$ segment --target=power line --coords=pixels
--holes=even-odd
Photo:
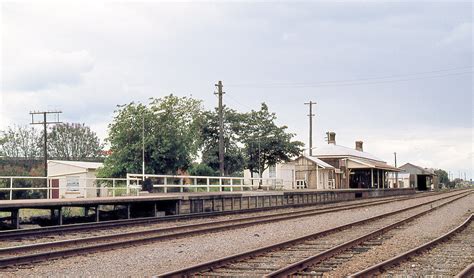
[[[389,83],[415,80],[441,77],[459,75],[473,73],[473,70],[468,71],[440,74],[428,76],[424,76],[411,78],[400,78],[402,77],[406,77],[419,75],[436,73],[446,71],[450,71],[454,70],[472,68],[472,67],[465,67],[453,69],[445,70],[441,70],[408,74],[387,76],[381,77],[367,78],[347,80],[337,80],[306,83],[301,82],[285,83],[261,83],[249,84],[251,83],[243,84],[231,84],[227,86],[232,87],[251,87],[278,88],[295,87],[299,88],[312,87],[320,87],[343,86],[363,85],[370,84],[374,84]],[[383,80],[384,79],[388,79],[392,77],[392,80]],[[380,80],[382,81],[370,81],[372,80]]]
[[[63,112],[59,111],[32,111],[31,113],[30,111],[31,119],[31,123],[29,124],[35,125],[39,124],[43,125],[44,131],[43,130],[44,134],[43,133],[44,139],[44,144],[43,148],[44,154],[44,174],[46,178],[48,175],[47,162],[48,158],[47,145],[47,125],[50,124],[58,124],[63,123],[59,121],[59,115]],[[48,115],[52,115],[57,117],[53,120],[48,120]],[[37,120],[36,118],[35,120],[35,115],[43,115],[42,119]]]

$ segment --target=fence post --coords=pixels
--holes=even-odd
[[[210,192],[210,178],[207,178],[207,192]]]
[[[116,192],[115,185],[115,179],[113,179],[113,191],[112,189],[113,193],[113,196],[114,198],[116,194],[115,190]]]
[[[219,191],[222,192],[222,184],[223,186],[222,182],[222,178],[219,178],[219,183],[220,187],[219,185]]]
[[[233,181],[231,177],[230,182],[230,191],[233,192]]]
[[[14,178],[10,177],[10,197],[9,195],[10,199],[11,200],[12,200],[13,186],[13,179]]]

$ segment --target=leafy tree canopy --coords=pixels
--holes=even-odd
[[[0,132],[0,156],[5,156],[11,158],[23,158],[27,159],[36,158],[42,156],[41,142],[41,134],[37,130],[32,127],[26,126],[18,126],[16,125],[12,127],[8,127],[5,131]]]
[[[276,118],[275,113],[269,112],[268,106],[263,102],[259,111],[253,110],[246,115],[246,120],[244,126],[245,131],[242,135],[241,140],[244,145],[247,167],[252,173],[258,171],[260,176],[267,167],[282,162],[288,162],[292,157],[300,155],[302,151],[303,143],[299,141],[291,141],[295,134],[287,132],[287,126],[277,126],[275,122]]]
[[[66,160],[82,160],[90,158],[96,158],[100,157],[103,146],[100,141],[95,132],[93,132],[87,125],[76,123],[68,123],[64,124],[59,124],[53,126],[48,134],[48,157]]]
[[[99,172],[99,176],[114,177],[123,177],[128,173],[142,173],[142,142],[144,138],[146,170],[146,174],[174,174],[181,170],[187,170],[196,156],[201,142],[202,106],[201,101],[186,97],[179,97],[171,95],[161,98],[151,98],[148,105],[132,103],[119,107],[113,121],[109,126],[108,142],[112,153],[105,161],[104,166]],[[142,134],[144,127],[144,137]]]
[[[238,145],[241,136],[243,132],[242,125],[246,118],[244,114],[240,114],[234,110],[224,107],[223,113],[224,115],[224,168],[226,176],[233,175],[237,175],[244,170],[245,161],[242,149]],[[218,114],[217,109],[214,111],[208,111],[204,112],[204,118],[201,130],[203,140],[202,145],[202,162],[216,171],[219,171],[219,127]]]

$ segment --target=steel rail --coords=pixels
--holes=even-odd
[[[159,228],[115,234],[96,236],[91,237],[65,240],[32,244],[8,247],[0,248],[0,255],[37,249],[42,248],[60,247],[69,244],[75,245],[85,243],[107,240],[113,240],[135,236],[140,236],[151,235],[169,232],[174,232],[175,237],[179,235],[178,231],[188,229],[197,229],[194,231],[210,231],[235,228],[284,220],[304,217],[308,217],[321,214],[366,207],[384,204],[397,201],[395,200],[384,200],[378,201],[336,206],[328,208],[317,208],[309,210],[271,214],[256,216],[236,218],[232,219],[192,224],[188,224],[176,226]],[[230,225],[228,227],[220,225]],[[186,231],[183,235],[187,235]],[[210,225],[215,226],[210,228]]]
[[[119,227],[132,225],[184,220],[214,217],[238,214],[252,213],[266,211],[293,208],[316,206],[335,204],[345,201],[335,201],[337,202],[314,203],[294,204],[290,204],[274,207],[263,207],[247,209],[227,211],[219,211],[177,215],[170,215],[159,217],[146,217],[130,219],[110,220],[102,222],[95,222],[71,224],[56,226],[58,225],[36,228],[32,228],[13,230],[0,231],[0,239],[5,239],[36,235],[54,234],[62,232],[68,232],[84,230]],[[403,200],[407,199],[420,198],[444,194],[445,192],[440,193],[436,192],[428,195],[392,196],[366,200],[356,203],[359,204],[372,203],[386,201],[386,202]],[[315,210],[313,209],[308,209],[308,211]],[[345,206],[348,204],[344,204],[340,206]],[[358,200],[350,200],[351,202]]]
[[[349,277],[365,277],[373,275],[376,273],[380,272],[384,269],[388,268],[395,264],[399,263],[406,260],[416,254],[424,251],[436,245],[458,233],[468,226],[474,217],[474,214],[471,214],[463,223],[452,230],[444,234],[437,238],[422,245],[412,249],[397,256],[365,269],[356,273],[350,275]],[[469,274],[472,269],[467,268],[465,273]],[[465,275],[464,272],[460,274]]]
[[[293,219],[296,217],[291,215],[276,218],[268,218],[268,216],[258,216],[258,218],[267,217],[267,219],[260,219],[249,221],[242,223],[233,223],[238,221],[238,219],[226,220],[219,223],[232,223],[229,225],[209,227],[210,222],[175,227],[154,229],[155,230],[133,232],[126,234],[118,234],[94,237],[35,244],[4,248],[0,249],[0,252],[10,254],[30,250],[36,250],[40,248],[48,248],[49,251],[10,257],[0,258],[0,267],[41,261],[49,259],[88,253],[95,251],[101,251],[158,241],[168,239],[174,239],[180,237],[238,228],[253,225],[279,221],[287,219]],[[465,194],[465,192],[443,196],[443,197],[407,208],[400,210],[402,211],[410,209],[460,195]],[[142,236],[142,238],[137,238],[101,243],[85,246],[76,246],[82,243],[93,243],[99,240],[113,240],[133,236]],[[313,215],[350,209],[346,206],[345,208],[331,209],[310,213]],[[63,247],[68,245],[73,245],[73,247],[67,249],[57,250],[51,248]],[[187,231],[178,231],[190,227],[195,228]],[[155,234],[166,231],[171,232],[168,234]],[[145,232],[152,236],[143,237]],[[364,206],[356,205],[356,209]],[[309,215],[300,216],[299,217],[311,216]],[[397,213],[393,211],[391,214]]]
[[[456,278],[466,278],[473,277],[474,275],[474,263],[472,263],[469,265],[459,273],[454,277]]]
[[[64,232],[74,232],[84,230],[110,228],[141,224],[160,223],[160,222],[185,220],[224,216],[229,215],[251,213],[274,210],[285,209],[295,207],[302,207],[328,205],[336,204],[340,202],[327,202],[329,203],[317,204],[313,203],[309,204],[293,204],[275,207],[265,207],[250,209],[227,211],[208,212],[202,213],[197,213],[182,215],[172,215],[155,218],[150,217],[142,218],[115,220],[96,223],[86,223],[72,224],[60,226],[52,226],[46,227],[15,230],[0,231],[0,239],[7,239],[31,236],[53,234]],[[363,200],[365,201],[349,204],[343,204],[331,206],[331,208],[335,208],[349,206],[359,204],[381,204],[411,199],[429,197],[446,193],[436,193],[434,194],[424,195],[389,197],[382,197],[381,199],[371,200]],[[307,212],[324,209],[328,209],[323,207],[318,207],[297,211],[300,212]],[[285,213],[280,213],[280,215],[284,215]]]
[[[359,237],[341,244],[325,251],[302,260],[294,263],[285,267],[272,272],[269,274],[265,275],[265,277],[286,277],[317,263],[322,261],[335,255],[345,251],[350,248],[358,245],[362,243],[385,233],[402,225],[415,219],[423,216],[438,209],[455,201],[466,196],[462,196],[455,199],[446,202],[440,205],[401,220],[383,227]]]
[[[251,257],[254,257],[272,250],[279,249],[299,243],[310,239],[319,237],[349,228],[353,226],[362,224],[387,217],[396,214],[410,210],[436,202],[449,198],[456,197],[461,198],[471,194],[471,192],[462,192],[464,193],[454,194],[437,199],[387,213],[345,224],[319,232],[303,236],[297,238],[258,248],[210,261],[173,271],[160,274],[157,277],[188,277],[195,273],[212,269],[224,266],[230,263]]]

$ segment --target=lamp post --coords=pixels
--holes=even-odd
[[[142,116],[142,181],[146,180],[145,179],[145,112]],[[158,115],[163,113],[166,111],[162,110],[157,110],[159,111],[155,111],[151,114],[155,115]]]

